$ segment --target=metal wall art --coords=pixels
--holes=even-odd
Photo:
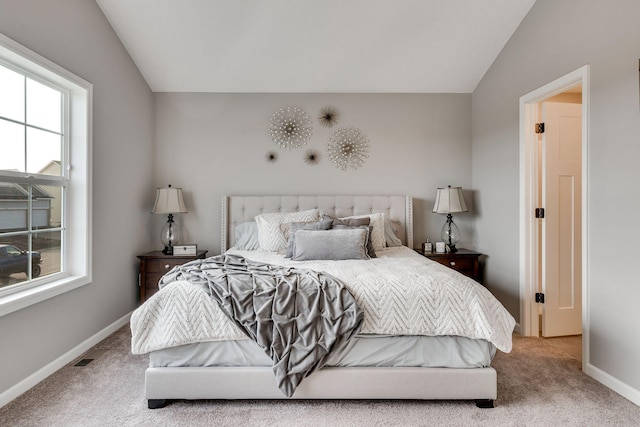
[[[278,161],[278,153],[274,151],[270,151],[266,154],[265,158],[268,163],[274,163]]]
[[[333,162],[336,167],[343,170],[352,169],[357,169],[361,167],[369,156],[369,142],[366,136],[358,129],[351,127],[343,127],[334,131],[331,137],[328,146],[329,159]]]
[[[320,124],[324,127],[331,127],[337,123],[339,118],[339,114],[337,110],[333,107],[325,107],[320,110],[318,117]]]
[[[305,154],[304,159],[306,164],[313,165],[318,164],[320,157],[319,153],[314,150],[308,150]]]
[[[288,149],[299,148],[306,143],[311,137],[313,131],[310,117],[300,108],[290,106],[281,109],[274,113],[270,122],[270,128],[269,133],[272,141],[277,144],[283,149]]]

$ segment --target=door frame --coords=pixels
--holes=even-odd
[[[589,186],[588,177],[589,105],[590,96],[589,89],[589,65],[585,65],[521,97],[519,103],[520,185],[519,189],[520,197],[520,278],[520,333],[525,336],[539,336],[538,307],[534,297],[539,281],[538,232],[539,226],[534,213],[537,206],[538,184],[538,139],[533,127],[538,121],[538,105],[545,100],[581,83],[582,87],[582,185],[581,199],[582,209],[582,311],[583,367],[589,365],[587,356],[589,323],[588,288],[589,281],[588,268],[588,190]]]

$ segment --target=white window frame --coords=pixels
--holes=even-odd
[[[0,288],[0,317],[56,296],[92,282],[92,200],[91,196],[92,136],[92,111],[93,85],[0,33],[0,60],[20,70],[27,76],[48,81],[62,89],[68,98],[68,152],[63,153],[68,159],[69,170],[65,170],[62,175],[67,179],[65,187],[66,199],[62,214],[65,219],[65,236],[61,250],[63,254],[62,273],[41,277],[28,282],[23,285],[17,284],[6,289]],[[28,174],[24,174],[25,180],[29,180]]]

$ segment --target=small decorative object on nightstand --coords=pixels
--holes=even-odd
[[[140,298],[141,303],[159,290],[158,285],[160,278],[174,267],[196,259],[204,259],[208,250],[198,250],[195,255],[169,255],[165,254],[161,251],[154,251],[137,256],[140,260],[139,278]]]
[[[479,269],[479,258],[482,254],[481,253],[465,249],[460,248],[454,253],[423,253],[420,251],[417,252],[430,259],[455,270],[471,278],[480,283],[482,283],[481,276]]]

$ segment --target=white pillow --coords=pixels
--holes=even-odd
[[[376,214],[359,215],[341,218],[341,220],[362,218],[366,217],[370,218],[370,225],[372,228],[371,236],[370,237],[373,248],[376,252],[385,248],[386,244],[385,232],[384,227],[385,217],[384,213],[374,213]]]
[[[237,249],[244,250],[259,250],[258,232],[257,225],[255,221],[251,221],[249,222],[242,223],[235,226],[235,245]]]
[[[259,215],[255,217],[258,229],[258,239],[261,250],[265,251],[276,252],[285,249],[287,243],[283,232],[280,227],[282,223],[317,221],[320,219],[320,213],[318,209],[312,209],[306,211],[283,213],[268,213]]]
[[[402,241],[397,237],[396,233],[399,227],[399,223],[395,221],[391,221],[390,219],[385,217],[385,221],[384,226],[386,246],[391,247],[402,246]]]

